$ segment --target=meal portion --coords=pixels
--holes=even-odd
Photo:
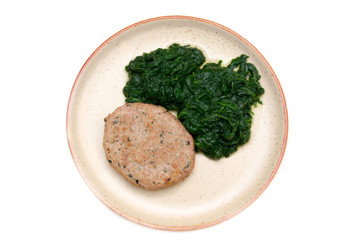
[[[159,189],[173,185],[186,178],[191,172],[194,167],[195,159],[194,142],[192,137],[176,117],[171,113],[162,107],[144,103],[128,103],[118,108],[104,119],[105,123],[105,129],[103,141],[103,145],[106,157],[111,166],[125,178],[129,182],[145,189]]]
[[[181,46],[177,44],[173,44],[166,49],[160,48],[149,53],[145,53],[131,61],[126,68],[129,76],[129,80],[123,90],[127,103],[140,102],[161,105],[167,109],[177,111],[177,117],[193,137],[196,151],[200,151],[212,159],[218,159],[224,156],[227,157],[237,150],[238,146],[245,144],[249,140],[252,120],[252,107],[261,102],[259,97],[265,92],[259,82],[260,76],[255,66],[247,61],[248,56],[242,55],[232,60],[228,66],[222,67],[222,60],[217,63],[207,63],[203,66],[206,60],[204,55],[199,49],[188,46]]]
[[[217,63],[205,63],[205,56],[199,49],[188,46],[182,46],[173,43],[169,48],[156,50],[137,57],[125,68],[129,76],[129,80],[123,90],[126,97],[126,104],[118,108],[105,118],[105,130],[103,142],[106,157],[111,166],[123,176],[129,182],[145,189],[159,189],[173,185],[186,178],[193,171],[195,160],[195,151],[201,151],[210,158],[215,159],[228,156],[249,140],[252,120],[252,106],[261,103],[260,96],[265,92],[259,82],[260,76],[255,66],[247,61],[248,56],[242,55],[232,60],[228,66],[222,67],[222,60]],[[177,110],[177,118],[172,114],[167,110]]]

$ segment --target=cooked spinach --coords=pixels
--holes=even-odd
[[[123,90],[126,97],[126,102],[141,102],[161,105],[170,110],[176,110],[178,118],[193,137],[195,142],[196,151],[201,151],[212,159],[218,159],[224,156],[227,157],[237,150],[238,146],[244,144],[249,140],[253,114],[251,110],[252,106],[261,103],[260,96],[265,92],[259,82],[260,76],[255,66],[247,61],[248,56],[242,55],[232,60],[228,66],[222,67],[222,60],[217,63],[208,63],[201,67],[205,61],[205,57],[199,49],[188,46],[181,46],[175,43],[165,49],[160,48],[156,50],[137,57],[128,64],[125,68],[129,76],[129,80]]]

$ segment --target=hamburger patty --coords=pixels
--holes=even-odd
[[[176,117],[161,106],[156,106],[151,104],[139,103],[127,103],[114,111],[105,118],[105,128],[103,142],[106,157],[111,166],[127,180],[131,183],[146,189],[158,189],[173,185],[186,178],[191,172],[194,167],[195,159],[194,142],[192,137]]]

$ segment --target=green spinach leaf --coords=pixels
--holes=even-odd
[[[248,56],[242,55],[232,60],[228,66],[223,67],[221,60],[217,63],[208,63],[201,67],[205,61],[205,57],[199,49],[188,46],[182,46],[176,43],[165,49],[159,49],[139,56],[132,60],[126,68],[129,76],[129,80],[123,90],[126,97],[126,102],[141,102],[161,105],[170,110],[177,110],[178,118],[193,137],[197,151],[201,151],[210,158],[215,159],[228,156],[237,150],[238,146],[245,144],[249,140],[252,121],[252,106],[261,103],[260,96],[265,92],[259,81],[261,77],[253,64],[247,62]]]

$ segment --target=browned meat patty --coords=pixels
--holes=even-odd
[[[191,172],[194,167],[195,159],[194,142],[192,137],[176,117],[161,106],[156,106],[151,104],[137,103],[127,103],[114,111],[105,118],[105,129],[103,143],[106,157],[111,166],[127,180],[131,183],[146,189],[158,189],[173,185],[186,178]]]

